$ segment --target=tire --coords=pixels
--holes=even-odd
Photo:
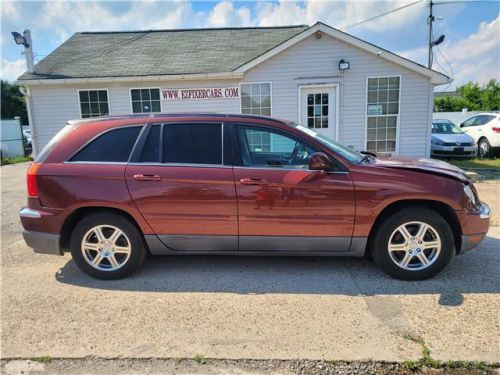
[[[444,269],[455,253],[455,248],[453,234],[447,222],[437,213],[429,209],[410,207],[393,214],[385,219],[375,233],[372,250],[373,258],[377,265],[392,277],[403,280],[422,280],[432,277]],[[423,236],[419,236],[418,231],[423,229]],[[405,231],[406,238],[402,235]]]
[[[487,138],[483,138],[479,141],[478,146],[478,156],[481,158],[486,158],[490,156],[491,156],[491,146]]]
[[[121,215],[110,213],[95,213],[84,217],[75,227],[71,235],[70,248],[73,259],[79,268],[85,273],[94,278],[106,280],[125,278],[140,268],[144,261],[147,253],[145,243],[142,235],[138,228],[129,220]]]

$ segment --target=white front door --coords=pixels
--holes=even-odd
[[[333,139],[336,139],[336,113],[337,109],[336,107],[337,99],[336,86],[309,86],[300,88],[300,104],[301,108],[300,113],[300,124],[312,129],[317,132],[327,136]]]

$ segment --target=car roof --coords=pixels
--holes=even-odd
[[[432,123],[449,123],[453,124],[454,123],[450,120],[446,119],[433,119]]]
[[[187,118],[192,119],[199,118],[205,120],[209,118],[218,119],[226,119],[235,121],[240,120],[246,120],[251,119],[265,121],[274,121],[274,122],[287,124],[289,121],[279,119],[266,116],[243,114],[225,114],[210,112],[191,112],[189,113],[163,113],[147,114],[125,115],[117,115],[84,119],[79,119],[71,120],[66,123],[69,125],[80,125],[101,122],[115,122],[137,120],[141,123],[146,123],[152,121],[170,121],[173,119],[180,119]]]

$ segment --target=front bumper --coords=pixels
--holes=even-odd
[[[482,202],[480,209],[475,212],[466,213],[461,221],[462,225],[462,229],[466,234],[461,235],[461,245],[458,254],[462,254],[479,246],[486,236],[489,226],[491,212],[490,207],[486,204]],[[472,230],[473,234],[468,233]]]
[[[26,231],[26,230],[22,232],[24,240],[28,246],[32,248],[35,253],[55,255],[63,255],[60,245],[60,235],[56,234],[47,233],[31,231]]]
[[[477,145],[473,146],[447,146],[431,145],[431,156],[438,157],[475,157],[477,154]]]

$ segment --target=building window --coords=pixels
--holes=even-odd
[[[81,115],[82,118],[87,118],[103,116],[109,115],[109,109],[108,94],[107,90],[79,90],[79,95]]]
[[[399,117],[400,85],[400,77],[378,77],[376,78],[368,78],[367,93],[367,150],[374,152],[389,152],[396,151],[396,136]]]
[[[158,88],[148,88],[144,89],[131,89],[132,113],[144,113],[161,112],[160,91]]]
[[[314,94],[307,94],[307,124],[309,128],[328,128],[328,119],[329,97],[329,93],[318,93]]]
[[[249,114],[271,116],[271,83],[243,83],[240,85],[241,93],[241,112],[244,114]]]

